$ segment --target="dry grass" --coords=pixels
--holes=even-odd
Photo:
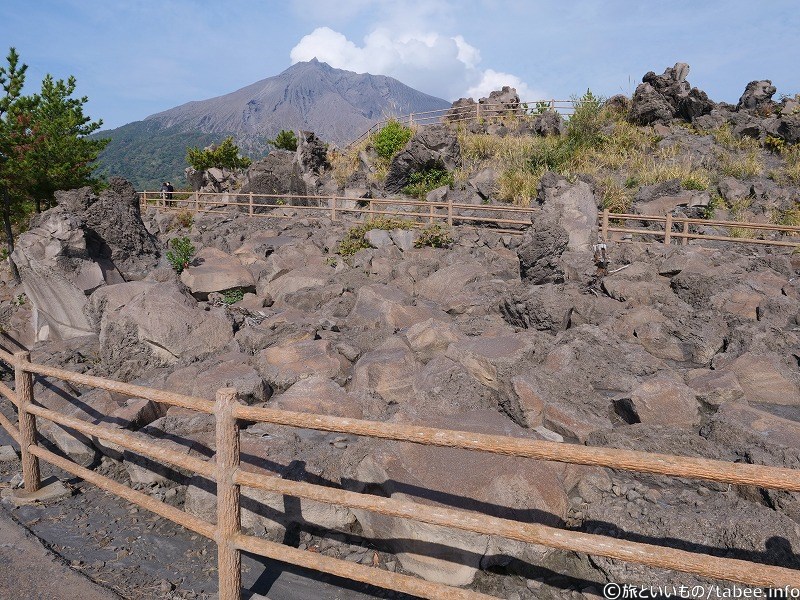
[[[516,205],[523,206],[530,206],[532,198],[536,198],[537,190],[543,171],[540,169],[535,171],[520,169],[509,169],[502,172],[498,180],[498,199],[502,201],[510,202]]]
[[[800,146],[796,145],[786,149],[782,153],[785,163],[782,170],[770,174],[773,179],[782,184],[787,184],[800,185]]]
[[[735,155],[731,154],[719,153],[718,158],[719,170],[722,175],[734,177],[738,179],[746,179],[760,176],[764,171],[764,164],[758,149],[753,149],[746,151],[744,155],[739,154]]]
[[[359,156],[360,152],[366,149],[369,140],[365,140],[350,149],[342,150],[338,150],[334,152],[329,152],[328,157],[331,167],[331,172],[339,187],[344,186],[347,180],[358,170],[359,164]]]
[[[716,143],[730,150],[745,151],[760,150],[760,145],[759,141],[751,137],[745,136],[739,138],[734,136],[731,129],[730,124],[727,123],[719,128],[708,132],[713,136]]]
[[[598,190],[602,198],[602,207],[614,213],[626,213],[630,212],[633,199],[631,191],[618,184],[613,177],[608,176],[601,179],[598,183]]]
[[[679,155],[679,148],[674,146],[657,151],[654,155],[638,155],[630,166],[630,175],[641,185],[651,185],[675,179],[679,179],[685,187],[693,189],[706,189],[711,185],[713,177],[710,171],[694,162],[691,158]]]
[[[458,134],[463,166],[454,176],[455,182],[466,181],[471,173],[483,168],[491,167],[500,173],[497,196],[499,200],[525,206],[529,205],[531,198],[536,196],[537,187],[544,169],[530,169],[531,158],[538,153],[548,143],[547,138],[529,137],[502,137],[483,134],[473,134],[461,129]]]

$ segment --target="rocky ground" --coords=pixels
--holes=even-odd
[[[59,206],[36,218],[13,254],[25,284],[1,288],[6,333],[33,345],[33,361],[211,399],[219,387],[235,386],[245,404],[401,423],[423,423],[446,428],[796,468],[800,465],[800,262],[795,253],[743,244],[693,243],[686,246],[609,241],[607,265],[598,265],[592,252],[603,194],[595,179],[547,173],[539,177],[530,226],[515,235],[461,225],[435,240],[397,223],[375,224],[356,253],[344,252],[340,244],[357,223],[313,218],[287,206],[253,219],[233,210],[191,216],[149,211],[142,217],[134,189],[119,179],[99,196],[86,189],[58,194]],[[479,454],[247,423],[242,430],[243,461],[247,470],[339,488],[485,512],[494,515],[800,569],[800,512],[797,494]],[[556,551],[248,490],[244,492],[242,523],[249,532],[298,547],[510,598],[596,597],[604,582],[691,585],[695,578],[601,558]],[[79,484],[80,494],[54,507],[18,510],[18,518],[95,578],[109,577],[129,597],[157,597],[163,580],[175,598],[212,592],[208,544]],[[43,405],[80,418],[128,429],[166,446],[204,459],[214,455],[214,423],[209,416],[40,378],[34,394]],[[203,518],[214,519],[213,485],[198,476],[162,469],[134,455],[42,422],[43,437],[65,454]],[[452,145],[435,143],[443,129],[430,129],[415,138],[389,167],[387,183],[426,159],[421,146],[445,160]],[[280,181],[316,181],[314,139],[307,136],[291,165]],[[636,204],[690,202],[680,181],[642,186]],[[752,181],[746,190],[753,209],[793,201],[794,187],[756,189]],[[171,240],[186,237],[198,250],[180,276],[165,259]],[[682,98],[670,119],[703,96],[684,90],[680,70],[665,74]]]

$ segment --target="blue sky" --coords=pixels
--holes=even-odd
[[[374,0],[201,1],[193,0],[0,0],[0,52],[5,55],[9,46],[15,46],[28,67],[28,91],[35,91],[46,72],[61,78],[76,75],[79,94],[89,96],[88,115],[105,120],[105,128],[115,127],[183,103],[221,95],[278,73],[297,61],[316,57],[339,68],[392,76],[425,92],[452,100],[465,95],[481,96],[505,83],[517,86],[523,99],[566,98],[589,89],[602,95],[631,94],[646,71],[659,72],[679,61],[690,63],[689,81],[716,99],[735,103],[749,80],[771,78],[781,95],[800,92],[800,11],[798,0],[529,0],[402,1]]]

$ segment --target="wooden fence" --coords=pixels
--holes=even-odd
[[[509,205],[485,204],[477,205],[447,201],[423,201],[401,198],[356,199],[338,196],[276,194],[183,192],[175,193],[172,200],[163,199],[161,192],[143,191],[139,192],[142,209],[153,206],[166,211],[188,211],[198,213],[236,210],[253,217],[296,218],[290,214],[283,213],[278,209],[291,209],[313,216],[329,217],[334,222],[346,214],[365,221],[384,216],[406,219],[419,226],[438,222],[450,226],[467,224],[489,226],[496,232],[517,235],[525,232],[538,208]],[[607,210],[598,213],[600,241],[623,241],[634,236],[646,239],[654,237],[662,239],[663,243],[670,244],[674,241],[684,245],[692,239],[790,247],[800,247],[800,227],[776,224],[675,217],[671,215],[658,216],[611,212]],[[709,230],[727,230],[728,235],[701,232]],[[759,238],[755,236],[771,234],[773,238]],[[791,239],[773,239],[776,235]]]
[[[393,120],[410,127],[430,125],[444,122],[451,123],[463,123],[504,118],[527,119],[533,119],[545,111],[553,111],[565,116],[573,114],[575,102],[571,100],[553,100],[523,101],[514,104],[504,103],[475,103],[474,105],[458,106],[391,117],[379,120],[345,147],[350,148],[360,143],[385,126],[389,121]]]
[[[248,406],[237,403],[235,388],[217,389],[215,402],[31,363],[28,352],[7,353],[0,350],[0,359],[14,368],[14,390],[0,382],[0,393],[17,406],[17,426],[0,413],[0,425],[19,443],[25,492],[34,493],[40,486],[39,459],[44,460],[115,495],[215,541],[218,549],[219,600],[236,600],[241,596],[241,551],[246,551],[282,562],[432,600],[490,600],[490,596],[305,551],[241,533],[240,490],[242,486],[480,534],[491,535],[552,548],[612,558],[752,586],[779,588],[800,588],[800,571],[737,559],[718,557],[689,551],[490,516],[480,513],[370,495],[246,472],[240,462],[239,421],[258,422],[434,446],[466,449],[504,455],[792,491],[800,491],[800,471],[795,469],[703,459],[439,429],[416,425],[394,424]],[[33,378],[35,374],[214,415],[216,423],[216,453],[214,459],[205,460],[178,453],[131,432],[68,417],[37,404],[33,395]],[[208,522],[72,462],[38,444],[36,418],[42,418],[92,438],[107,441],[155,461],[181,468],[216,482],[217,523]]]

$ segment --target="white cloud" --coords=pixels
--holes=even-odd
[[[477,98],[505,85],[516,87],[521,97],[528,99],[534,93],[524,81],[514,75],[480,67],[481,52],[459,35],[447,36],[431,31],[418,30],[398,32],[379,26],[366,36],[360,46],[341,33],[327,27],[320,27],[301,39],[290,53],[292,63],[317,59],[340,69],[392,76],[407,84],[424,92],[452,100],[467,94]]]
[[[517,93],[522,100],[541,100],[546,98],[546,93],[532,89],[523,81],[517,76],[510,74],[496,71],[491,69],[486,69],[483,73],[480,81],[467,90],[467,95],[474,98],[478,98],[488,96],[491,91],[498,90],[505,86],[516,87]]]

